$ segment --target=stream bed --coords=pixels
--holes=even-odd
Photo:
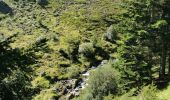
[[[93,66],[89,68],[89,69],[85,71],[80,74],[81,78],[76,80],[77,81],[73,83],[75,84],[74,87],[71,89],[66,89],[67,93],[68,91],[67,100],[68,100],[72,99],[71,98],[79,96],[81,90],[83,89],[88,85],[87,82],[89,78],[90,74],[91,71],[95,70],[103,65],[107,63],[107,60],[103,60],[98,66]],[[68,82],[66,83],[70,83],[74,80],[67,80]]]

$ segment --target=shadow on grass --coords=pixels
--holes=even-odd
[[[155,84],[159,90],[162,90],[167,88],[169,84],[170,80],[169,75],[167,73],[163,79],[158,78],[156,79],[155,80]]]
[[[13,11],[11,7],[8,6],[5,2],[1,0],[0,3],[0,12],[4,14],[8,14],[12,15]]]
[[[28,77],[28,74],[33,72],[31,66],[31,65],[36,63],[36,60],[35,60],[33,55],[27,54],[22,54],[19,49],[15,49],[13,50],[7,50],[3,52],[0,53],[0,59],[1,63],[0,64],[0,99],[3,100],[22,100],[28,98],[30,98],[33,91],[31,88],[27,88],[31,86],[30,85],[29,80],[30,82],[30,77]]]

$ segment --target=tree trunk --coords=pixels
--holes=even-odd
[[[167,54],[166,46],[165,42],[161,43],[164,44],[162,46],[161,55],[160,68],[159,78],[162,78],[160,79],[164,78],[165,74],[165,70],[166,62],[166,52]],[[164,41],[164,40],[163,39],[163,41]]]
[[[168,63],[169,68],[168,66],[168,73],[170,77],[170,53],[169,51],[169,56],[168,61],[169,65]]]

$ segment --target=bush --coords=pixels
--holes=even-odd
[[[109,94],[109,95],[104,97],[104,100],[113,100],[113,95]]]
[[[55,33],[51,33],[49,36],[50,40],[54,41],[58,41],[59,39],[59,35]]]
[[[29,95],[27,94],[31,93],[29,94],[33,93],[33,91],[30,86],[28,79],[28,78],[24,72],[20,70],[13,70],[10,76],[9,74],[8,77],[7,77],[2,80],[1,79],[0,86],[0,100],[17,100],[21,99],[23,100],[30,99]]]
[[[139,99],[144,100],[158,100],[156,87],[152,85],[150,85],[143,87],[143,88],[140,93],[139,95]]]
[[[38,88],[48,88],[49,86],[49,81],[47,80],[43,77],[37,77],[36,79],[31,82],[33,86],[33,87]]]
[[[89,57],[93,56],[95,51],[94,47],[92,43],[84,43],[80,45],[79,48],[79,53],[82,54],[84,55],[82,56]]]
[[[117,37],[117,35],[113,28],[112,24],[108,29],[107,31],[103,36],[103,38],[107,41],[114,42],[114,41]]]
[[[79,66],[73,65],[75,66],[72,66],[67,68],[67,76],[68,78],[72,78],[78,76],[80,72],[80,70]]]
[[[47,90],[45,90],[41,91],[39,95],[35,96],[33,100],[56,100],[58,97],[57,92],[56,94],[53,90],[49,89]]]
[[[60,46],[61,50],[60,48],[60,53],[64,56],[69,58],[69,60],[73,61],[71,62],[77,61],[78,51],[79,46],[80,42],[80,35],[78,34],[69,34],[69,36],[61,37],[60,40],[61,48]]]
[[[36,70],[37,75],[45,77],[50,77],[50,79],[54,79],[54,78],[58,77],[59,74],[58,71],[59,70],[58,67],[43,67],[45,66],[41,67],[40,68]]]
[[[128,92],[122,95],[123,96],[119,96],[113,99],[118,100],[126,100],[124,99],[129,100],[159,100],[157,96],[157,91],[156,87],[152,85],[147,85],[149,86],[140,87],[142,88],[141,91],[140,90],[138,94],[137,92],[137,88],[132,89]],[[133,96],[136,95],[138,96]]]
[[[37,37],[35,42],[36,46],[40,46],[45,44],[47,41],[47,40],[46,36],[42,35],[42,36]]]
[[[141,100],[137,98],[139,97],[133,95],[136,95],[137,88],[134,88],[132,89],[129,91],[128,91],[120,96],[120,95],[115,96],[114,99],[115,100]]]
[[[106,65],[104,65],[101,67],[92,72],[89,78],[88,83],[87,90],[86,88],[85,95],[82,97],[86,100],[92,100],[94,99],[99,100],[103,100],[103,96],[106,96],[110,94],[116,94],[118,91],[118,83],[117,85],[119,77],[119,76],[118,72],[114,69],[108,64]]]

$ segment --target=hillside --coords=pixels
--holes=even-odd
[[[168,26],[170,22],[169,19],[170,13],[165,11],[169,8],[169,1],[165,0],[159,0],[152,2],[154,0],[121,0],[41,0],[1,0],[0,3],[0,58],[1,62],[0,67],[0,99],[5,100],[68,100],[72,99],[79,100],[124,100],[130,98],[136,100],[143,98],[142,100],[147,100],[164,99],[170,99],[167,95],[163,97],[166,91],[167,90],[163,88],[169,85],[170,61],[170,46],[169,42],[170,38]],[[159,10],[156,6],[162,7]],[[162,13],[162,17],[158,15]],[[159,11],[159,14],[154,13]]]

